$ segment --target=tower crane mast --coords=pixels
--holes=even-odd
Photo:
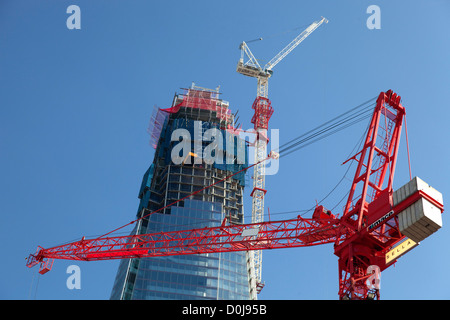
[[[247,76],[257,78],[257,94],[252,106],[255,111],[254,115],[251,121],[254,125],[256,135],[255,148],[255,163],[259,163],[254,167],[253,180],[253,189],[251,193],[252,199],[252,223],[258,223],[264,221],[264,198],[267,191],[265,188],[265,162],[260,160],[262,160],[267,156],[268,130],[268,122],[274,111],[268,96],[268,81],[273,73],[272,69],[300,44],[304,40],[323,23],[328,23],[327,19],[322,16],[321,20],[314,22],[310,25],[276,55],[262,68],[248,46],[245,42],[240,43],[241,57],[238,63],[236,71]],[[261,251],[254,251],[250,260],[252,264],[250,267],[253,280],[251,281],[255,291],[259,293],[264,285],[261,279],[262,257]],[[248,60],[245,62],[246,56]],[[254,300],[257,297],[253,296]]]

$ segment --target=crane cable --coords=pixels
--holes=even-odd
[[[375,103],[369,103],[377,98],[375,97],[353,108],[330,120],[287,142],[282,145],[278,148],[280,156],[280,158],[288,155],[289,154],[309,145],[346,128],[371,116]]]
[[[38,270],[36,270],[36,272],[33,276],[31,280],[30,286],[28,294],[28,300],[31,300],[31,298],[34,280],[35,280],[37,274],[37,282],[36,287],[34,291],[33,300],[36,300],[36,297],[38,289],[39,284],[40,274],[38,274]]]
[[[344,174],[337,184],[319,201],[318,200],[317,205],[320,204],[330,196],[342,182],[346,177],[346,176],[350,169],[353,163],[354,162],[350,162]],[[297,213],[301,212],[300,216],[302,216],[309,212],[313,211],[315,209],[316,205],[314,205],[314,206],[308,209],[288,211],[284,212],[281,212],[271,213],[271,216],[278,215],[282,214]],[[366,135],[369,128],[370,123],[369,123],[366,128],[358,142],[355,145],[352,150],[347,157],[347,160],[355,151],[355,150],[360,148],[363,142],[363,140]],[[331,210],[332,211],[348,196],[349,192],[349,190],[344,196]],[[374,99],[369,100],[370,101]]]

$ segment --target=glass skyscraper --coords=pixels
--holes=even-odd
[[[155,149],[154,161],[144,175],[139,194],[140,202],[137,217],[148,216],[140,220],[133,231],[134,234],[161,232],[219,226],[226,217],[228,223],[243,224],[243,194],[245,182],[245,171],[221,181],[225,178],[240,171],[249,165],[246,143],[233,131],[234,117],[228,106],[228,102],[219,99],[218,91],[193,86],[189,89],[185,89],[183,93],[175,95],[171,108],[157,110],[153,119],[153,129],[151,133]],[[183,255],[145,258],[121,259],[110,299],[178,299],[228,299],[232,300],[249,299],[254,295],[250,277],[250,258],[246,252],[224,252],[220,253]],[[189,147],[189,152],[180,149],[180,146]],[[200,190],[217,182],[213,187]]]

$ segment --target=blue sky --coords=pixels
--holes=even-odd
[[[389,89],[400,94],[406,110],[413,176],[418,176],[446,195],[450,193],[448,164],[450,159],[448,119],[450,115],[447,104],[450,99],[450,45],[447,20],[450,9],[449,1],[188,1],[47,1],[2,0],[0,4],[0,234],[2,257],[0,284],[0,299],[108,299],[119,261],[87,262],[55,261],[52,271],[43,276],[25,266],[25,258],[39,246],[50,247],[69,241],[105,233],[134,219],[138,204],[137,196],[142,176],[154,158],[147,130],[153,106],[169,107],[175,91],[195,83],[200,86],[214,88],[220,85],[223,99],[228,100],[233,111],[238,109],[244,128],[251,128],[252,104],[256,94],[256,80],[242,76],[235,71],[241,41],[263,37],[267,40],[251,43],[250,47],[257,58],[268,61],[301,31],[286,32],[325,16],[330,22],[320,27],[276,67],[269,86],[269,95],[275,110],[269,126],[279,130],[282,143]],[[348,168],[341,165],[364,131],[366,123],[361,123],[284,158],[277,175],[267,177],[266,206],[274,213],[310,208],[333,188]],[[263,251],[263,279],[266,284],[259,299],[337,299],[338,285],[337,259],[331,246]],[[381,295],[383,299],[450,299],[450,261],[448,220],[444,211],[442,228],[381,275]],[[399,188],[409,180],[404,133],[393,187]],[[66,26],[67,6],[77,4],[81,10],[81,30],[69,30]],[[81,290],[68,290],[66,269],[72,263],[81,267]],[[373,3],[381,8],[381,30],[368,30],[366,8]],[[323,205],[333,207],[349,189],[354,170],[349,170],[348,178]],[[247,187],[246,216],[251,212],[250,191]],[[271,216],[277,219],[291,219],[296,214]]]

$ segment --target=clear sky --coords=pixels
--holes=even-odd
[[[269,126],[279,130],[281,144],[390,88],[399,94],[406,109],[413,176],[418,176],[443,193],[445,202],[450,191],[449,161],[450,41],[448,22],[450,1],[266,1],[161,1],[1,0],[0,5],[0,244],[2,255],[0,270],[0,299],[109,299],[119,261],[87,262],[55,261],[52,271],[42,276],[25,266],[25,258],[39,246],[49,247],[85,237],[103,234],[134,219],[138,205],[138,193],[142,176],[152,161],[154,151],[150,146],[147,130],[153,106],[170,107],[174,92],[194,82],[200,86],[219,89],[234,111],[238,109],[243,128],[251,128],[252,104],[256,94],[256,80],[242,76],[235,71],[240,54],[238,47],[241,41],[263,37],[263,41],[249,43],[256,57],[267,62],[307,25],[324,15],[330,22],[321,26],[275,68],[269,86],[269,95],[275,110]],[[279,173],[266,179],[266,205],[272,213],[308,209],[325,196],[343,176],[347,167],[341,165],[361,136],[368,123],[361,123],[281,159]],[[259,299],[338,299],[338,268],[332,245],[317,247],[264,251],[262,273],[265,284]],[[444,211],[442,228],[381,275],[381,295],[382,299],[449,299],[450,235],[448,220]],[[404,133],[393,187],[399,188],[409,180]],[[333,208],[349,189],[354,170],[350,170],[345,181],[323,204]],[[81,267],[81,290],[66,288],[67,267],[72,264]],[[69,30],[66,25],[68,5],[77,4],[81,10],[81,29]],[[381,8],[381,29],[367,29],[367,6],[375,4]],[[245,212],[247,219],[251,212],[250,191],[247,187]],[[292,219],[296,214],[278,214],[271,219]]]

